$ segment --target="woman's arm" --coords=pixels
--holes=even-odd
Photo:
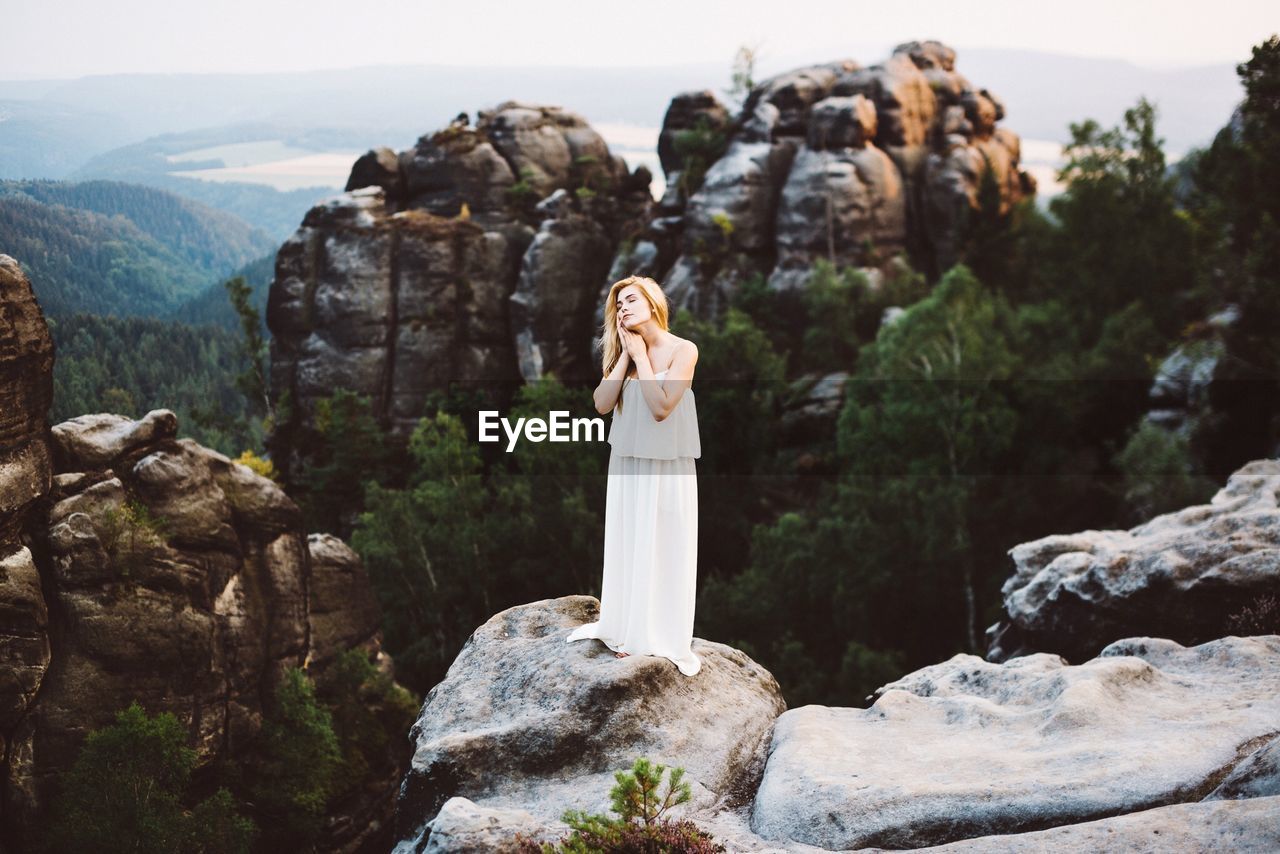
[[[624,349],[609,375],[605,376],[593,392],[593,400],[597,412],[603,415],[611,411],[615,406],[630,363],[629,353]]]
[[[698,356],[697,346],[691,340],[681,346],[676,352],[673,363],[662,382],[643,382],[643,380],[654,380],[656,376],[647,357],[637,359],[637,371],[642,395],[656,421],[663,421],[674,409],[690,386]]]

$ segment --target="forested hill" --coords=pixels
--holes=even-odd
[[[77,312],[142,316],[166,314],[241,267],[275,251],[275,242],[267,235],[234,216],[162,190],[114,181],[65,182],[44,180],[0,181],[0,250],[20,259],[37,288],[37,295],[46,313],[55,317]]]

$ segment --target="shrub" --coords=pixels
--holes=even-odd
[[[1280,633],[1280,599],[1271,594],[1261,594],[1249,604],[1227,617],[1227,630],[1234,634],[1243,636]]]
[[[515,839],[521,851],[530,854],[595,854],[599,852],[671,852],[675,854],[710,854],[727,850],[689,820],[673,820],[666,814],[670,809],[691,799],[690,784],[682,781],[685,769],[677,767],[671,770],[665,794],[660,796],[659,791],[666,765],[652,765],[648,759],[641,757],[636,759],[631,770],[615,772],[617,783],[611,791],[612,811],[618,814],[618,818],[571,809],[564,811],[563,820],[573,828],[572,833],[555,844],[547,843],[539,844],[519,833]]]
[[[164,544],[165,521],[161,518],[152,516],[146,506],[135,498],[128,497],[122,505],[106,509],[95,521],[95,528],[98,538],[112,565],[122,578],[127,578],[140,566],[147,549]]]
[[[245,450],[235,461],[246,466],[262,477],[278,482],[278,474],[271,460],[258,456],[253,450]]]

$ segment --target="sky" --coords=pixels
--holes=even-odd
[[[1080,56],[1118,58],[1155,69],[1244,61],[1252,47],[1280,28],[1276,0],[1221,0],[1210,5],[1179,0],[1076,0],[1048,3],[1031,0],[916,0],[910,3],[857,0],[652,0],[645,2],[542,0],[526,3],[509,0],[358,0],[110,0],[0,0],[6,47],[0,54],[0,79],[64,78],[129,72],[258,73],[393,64],[441,64],[475,66],[638,66],[695,63],[729,64],[740,45],[757,47],[757,70],[768,73],[820,56],[883,55],[900,42],[934,37],[956,48],[1011,48]]]

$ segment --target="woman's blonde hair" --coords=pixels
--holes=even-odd
[[[599,345],[602,356],[602,366],[603,376],[608,376],[612,369],[620,359],[624,349],[616,326],[617,320],[617,302],[619,291],[631,285],[636,285],[648,303],[654,319],[662,330],[669,330],[669,307],[667,298],[658,282],[649,277],[632,275],[617,281],[611,285],[604,309],[604,320]],[[620,395],[616,406],[621,409],[622,399]]]

